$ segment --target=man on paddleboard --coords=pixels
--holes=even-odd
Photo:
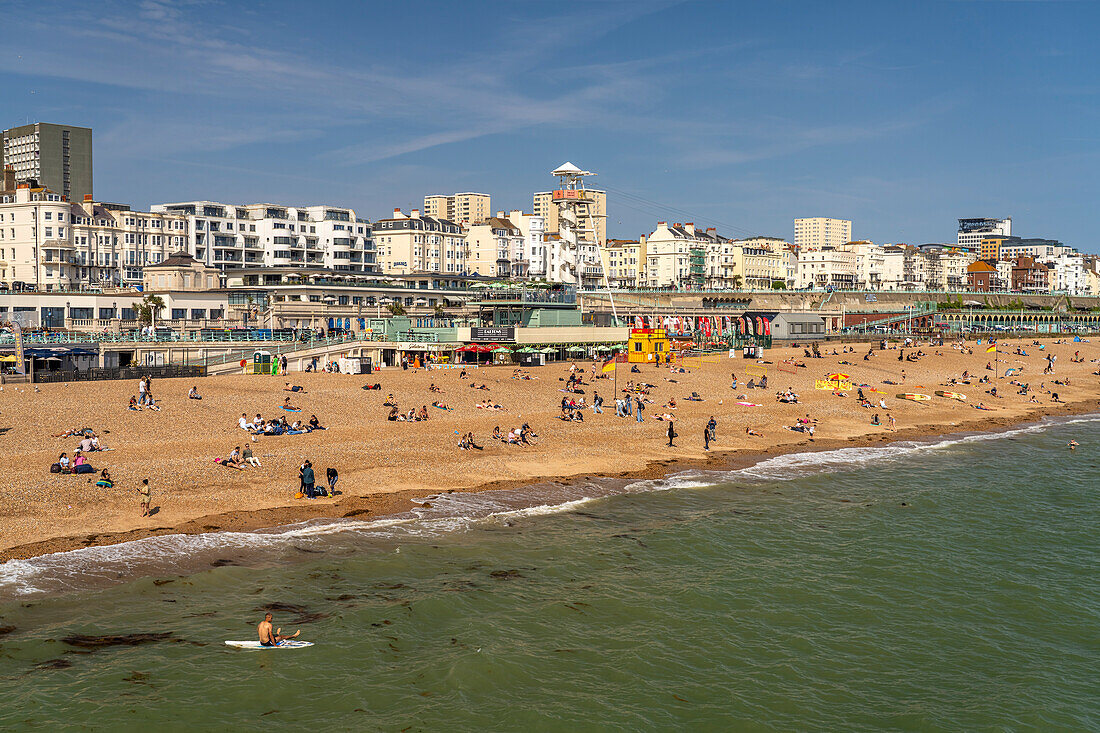
[[[272,631],[272,613],[269,612],[265,614],[264,621],[258,625],[258,629],[259,639],[261,646],[268,647],[278,646],[280,642],[297,637],[300,633],[299,629],[292,635],[280,635],[281,627]]]

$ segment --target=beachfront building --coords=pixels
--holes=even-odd
[[[527,264],[527,277],[534,279],[546,279],[549,271],[552,267],[551,260],[555,253],[549,244],[545,230],[545,222],[541,216],[526,214],[520,210],[513,210],[508,213],[507,218],[520,232],[524,240],[524,259]]]
[[[795,288],[797,283],[797,252],[790,244],[782,249],[783,266],[785,275],[785,288],[790,289]]]
[[[453,221],[422,216],[418,209],[413,209],[407,215],[395,207],[392,218],[379,220],[373,224],[373,237],[377,251],[377,260],[381,271],[387,274],[434,273],[451,274],[461,274],[468,271],[465,259],[466,245],[462,228]]]
[[[662,288],[703,287],[710,289],[719,289],[740,287],[740,281],[734,278],[735,258],[730,240],[717,234],[714,229],[698,230],[692,222],[670,224],[662,221],[646,239],[644,278],[645,288]]]
[[[857,267],[856,278],[859,288],[874,290],[879,289],[883,274],[884,264],[883,247],[868,240],[860,240],[847,243],[840,248],[855,253]]]
[[[958,219],[957,246],[961,249],[974,255],[986,257],[979,251],[983,240],[992,237],[1010,237],[1012,220],[1008,217],[1003,219],[989,218],[980,218]]]
[[[790,246],[785,240],[772,237],[757,236],[738,240],[732,240],[722,245],[724,250],[728,247],[732,256],[732,266],[725,279],[727,283],[732,280],[739,280],[743,289],[771,289],[774,282],[786,282],[786,265],[783,256]]]
[[[989,292],[1001,289],[998,279],[996,265],[987,260],[978,259],[967,266],[967,286],[969,290],[981,292]]]
[[[1022,292],[1045,293],[1050,291],[1049,267],[1045,264],[1037,261],[1033,257],[1020,256],[1012,263],[1011,272],[1011,290]]]
[[[794,219],[795,236],[794,245],[799,252],[805,249],[820,249],[826,247],[838,247],[852,240],[852,224],[851,220],[845,220],[822,217]]]
[[[797,287],[801,289],[856,289],[858,281],[857,253],[842,247],[823,247],[818,249],[798,250],[798,274]]]
[[[151,211],[185,217],[187,224],[188,239],[186,251],[200,261],[223,270],[242,267],[322,267],[351,272],[373,272],[377,269],[370,222],[356,217],[352,209],[322,205],[301,207],[272,204],[233,205],[209,201],[190,201],[153,205]]]
[[[48,189],[23,183],[10,192],[0,193],[0,282],[8,287],[53,291],[98,287],[139,285],[142,281],[142,267],[163,261],[171,251],[183,249],[187,243],[188,223],[184,217],[170,213],[132,211],[128,205],[92,201],[90,196],[80,203],[70,203]]]
[[[1051,278],[1051,288],[1056,292],[1061,292],[1071,295],[1088,295],[1090,290],[1086,272],[1087,270],[1084,256],[1079,254],[1062,253],[1048,260]]]
[[[10,166],[18,180],[35,180],[39,186],[47,188],[70,201],[81,201],[87,196],[93,196],[93,157],[91,128],[47,123],[33,123],[5,130],[0,135],[0,170]]]
[[[490,217],[492,211],[491,204],[491,198],[489,194],[470,192],[447,195],[436,194],[425,196],[423,214],[428,217],[456,222],[462,225],[470,225],[482,223]]]
[[[464,260],[467,273],[498,278],[523,278],[527,276],[528,263],[525,257],[527,242],[521,230],[500,212],[496,216],[489,218],[482,223],[471,225],[465,234],[465,245]]]
[[[608,279],[608,283],[611,288],[636,288],[643,284],[647,249],[647,238],[643,235],[637,241],[613,239],[605,243],[601,250],[604,266]]]

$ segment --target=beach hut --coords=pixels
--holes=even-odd
[[[644,363],[659,361],[669,354],[669,342],[664,328],[655,328],[653,329],[632,329],[628,341],[628,362]]]
[[[273,364],[273,360],[271,352],[263,350],[256,350],[253,355],[251,370],[251,374],[272,374]]]

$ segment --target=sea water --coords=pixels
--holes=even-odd
[[[1088,416],[966,438],[783,456],[734,473],[698,472],[647,482],[603,482],[431,499],[430,509],[377,521],[318,522],[264,532],[154,538],[111,548],[96,548],[0,565],[0,728],[220,729],[517,730],[1095,730],[1100,728],[1100,500],[1100,420]],[[226,639],[251,639],[269,603],[284,633],[298,626],[315,647],[245,652],[224,647]],[[162,640],[90,647],[73,635],[167,634]]]

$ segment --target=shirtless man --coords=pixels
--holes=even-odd
[[[268,647],[278,646],[281,641],[297,637],[300,633],[299,629],[292,635],[280,635],[281,627],[272,631],[272,613],[269,612],[265,614],[264,621],[258,625],[258,630],[260,645]]]

